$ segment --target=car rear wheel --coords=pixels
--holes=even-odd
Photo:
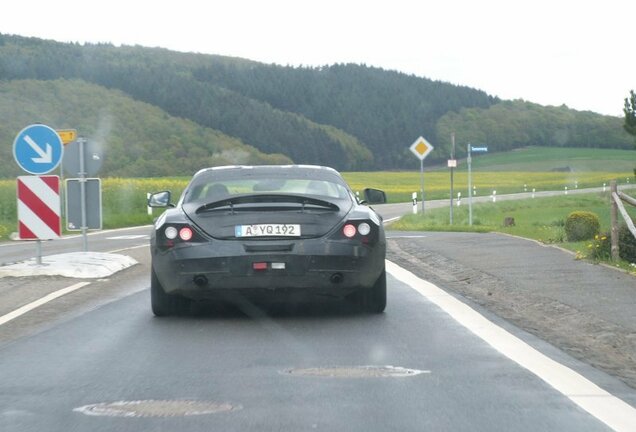
[[[190,306],[190,301],[187,299],[180,296],[166,294],[153,269],[151,271],[151,285],[150,289],[151,297],[151,308],[154,315],[159,317],[184,313],[188,311]]]
[[[387,271],[383,270],[380,276],[379,276],[371,290],[367,294],[368,298],[367,305],[367,311],[373,313],[381,313],[385,311],[387,299],[386,272]]]
[[[384,269],[372,287],[358,291],[353,298],[354,298],[362,309],[367,312],[377,314],[384,312],[387,302],[386,279],[386,273]]]

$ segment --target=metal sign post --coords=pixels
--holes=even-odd
[[[467,145],[467,150],[468,180],[469,207],[469,226],[472,226],[473,222],[472,213],[472,198],[473,194],[471,165],[472,161],[471,152],[487,152],[489,148],[485,147],[472,147],[469,142]]]
[[[420,189],[422,200],[422,213],[424,213],[425,207],[424,184],[423,165],[423,161],[426,157],[434,148],[431,144],[426,141],[421,135],[409,148],[413,154],[420,159]]]
[[[467,145],[467,156],[468,176],[468,180],[469,214],[469,226],[472,226],[472,180],[471,165],[472,161],[471,154],[471,145],[469,142]]]
[[[80,187],[81,218],[81,230],[83,242],[83,250],[84,252],[88,251],[87,233],[86,212],[86,180],[87,174],[85,170],[85,147],[86,139],[80,137],[77,141],[79,145],[79,163],[80,167],[79,171]]]
[[[91,229],[101,229],[101,188],[98,181],[96,187],[92,182],[97,180],[87,178],[96,174],[101,167],[102,159],[101,151],[95,142],[80,137],[67,145],[64,158],[64,170],[75,179],[71,179],[73,194],[70,193],[69,182],[67,182],[67,230],[80,230],[83,238],[83,252],[88,250],[87,232]],[[79,183],[79,187],[75,189],[75,182]],[[97,211],[97,217],[92,213]]]
[[[450,158],[448,161],[448,166],[450,169],[450,225],[453,225],[453,207],[454,185],[454,180],[453,176],[454,172],[454,168],[457,166],[457,162],[455,159],[455,134],[453,131],[451,134],[451,153]]]

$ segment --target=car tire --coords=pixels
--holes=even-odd
[[[366,312],[377,314],[383,313],[386,307],[387,300],[386,279],[386,272],[384,268],[380,275],[372,287],[363,289],[356,292],[351,298],[353,300],[358,304],[360,308]]]
[[[151,308],[154,315],[158,317],[180,314],[187,312],[190,307],[190,302],[188,299],[175,295],[166,294],[153,268],[151,271],[151,284],[150,288],[151,302]]]

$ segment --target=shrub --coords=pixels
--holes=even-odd
[[[565,232],[568,241],[573,242],[587,240],[594,238],[594,236],[598,234],[600,230],[600,222],[598,217],[595,213],[586,211],[576,211],[569,214],[565,222]]]
[[[587,245],[588,252],[586,256],[588,258],[598,260],[609,260],[611,257],[611,248],[610,233],[603,233],[595,236],[593,241]]]
[[[619,256],[626,261],[632,263],[636,263],[636,238],[632,234],[627,225],[621,225],[619,229],[618,235],[619,239]]]

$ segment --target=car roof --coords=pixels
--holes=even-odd
[[[301,164],[297,165],[238,165],[218,166],[201,169],[194,175],[196,176],[205,172],[227,170],[231,171],[246,170],[251,170],[265,172],[281,172],[287,170],[297,172],[311,170],[323,170],[326,172],[330,172],[339,175],[338,171],[330,167],[315,165],[306,165]]]
[[[232,172],[237,173],[242,172],[248,175],[251,173],[288,173],[292,175],[297,174],[303,174],[312,173],[320,175],[324,173],[327,178],[334,176],[341,177],[340,173],[331,167],[316,165],[226,165],[222,166],[218,166],[201,169],[195,173],[193,177],[198,177],[205,174],[209,174],[225,172],[229,173]]]

